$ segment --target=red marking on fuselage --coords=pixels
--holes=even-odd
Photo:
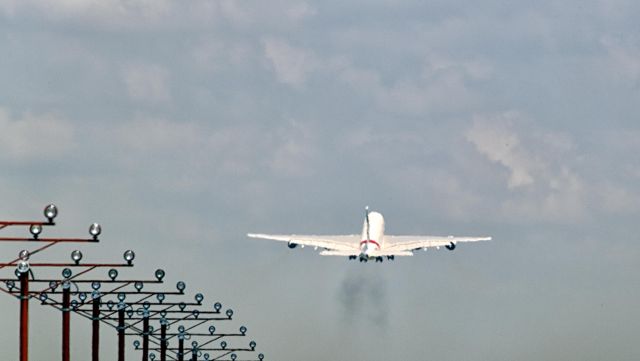
[[[376,245],[377,249],[380,249],[380,246],[378,242],[374,240],[363,240],[360,242],[360,246],[361,246],[366,243],[371,243]]]

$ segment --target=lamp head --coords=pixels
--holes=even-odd
[[[216,330],[215,326],[211,325],[212,326],[209,326],[208,330],[211,335],[213,335],[214,334]]]
[[[135,258],[135,254],[132,250],[128,250],[124,252],[123,257],[125,261],[126,261],[128,265],[131,265],[133,261]]]
[[[74,262],[77,265],[83,257],[83,256],[82,252],[78,250],[74,250],[71,254],[71,258]]]
[[[70,268],[64,268],[62,272],[62,274],[63,278],[67,279],[71,277],[72,276],[72,272]]]
[[[98,240],[98,237],[101,233],[101,228],[100,224],[96,223],[94,223],[90,225],[89,229],[89,233],[93,238],[94,240]]]
[[[203,298],[204,300],[204,297],[202,293],[197,293],[194,298],[195,300],[198,304],[198,305],[202,304]]]
[[[228,309],[226,312],[227,317],[230,319],[231,319],[233,315],[233,311],[232,309]]]
[[[161,269],[157,269],[155,272],[155,276],[158,281],[162,281],[162,280],[165,276],[165,271]]]
[[[30,226],[29,230],[32,235],[34,239],[38,239],[38,237],[41,233],[43,229],[41,225],[37,224],[34,224]]]
[[[179,292],[183,293],[186,287],[186,285],[183,281],[179,281],[178,283],[177,281],[176,287]]]
[[[139,281],[137,281],[134,283],[134,287],[139,293],[143,288],[143,282]]]
[[[249,348],[250,347],[252,351],[254,351],[257,345],[255,341],[252,340],[249,344]]]
[[[117,270],[112,268],[112,269],[109,270],[108,273],[109,278],[114,282],[118,275],[118,271]]]
[[[247,330],[248,329],[244,326],[241,326],[239,329],[240,333],[244,336],[246,334]]]
[[[58,213],[58,211],[57,207],[53,204],[48,204],[44,209],[44,215],[47,219],[50,224],[54,224],[54,220]]]
[[[27,250],[21,250],[18,255],[19,259],[24,261],[28,261],[30,257],[30,252]]]
[[[26,274],[29,270],[30,267],[28,261],[22,260],[20,260],[17,265],[16,269],[19,274]]]

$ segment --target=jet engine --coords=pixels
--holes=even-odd
[[[450,242],[450,244],[445,246],[448,250],[452,251],[456,248],[456,244],[454,242]]]
[[[297,247],[297,244],[290,241],[288,243],[288,247],[291,249],[293,249]]]

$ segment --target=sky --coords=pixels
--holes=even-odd
[[[157,267],[165,268],[168,281],[186,280],[188,290],[204,292],[207,301],[230,306],[268,360],[591,360],[639,360],[640,247],[637,218],[640,213],[640,3],[631,0],[543,1],[204,1],[0,0],[0,219],[40,219],[43,206],[52,202],[61,209],[53,235],[82,236],[92,221],[104,225],[101,244],[82,248],[87,259],[109,261],[131,247],[138,254],[132,275],[151,275]],[[319,256],[309,248],[291,250],[279,243],[246,238],[246,233],[359,234],[365,205],[385,214],[387,234],[492,235],[494,241],[429,252],[381,264],[366,264]],[[59,315],[54,310],[34,308],[31,356],[40,360],[59,348]],[[0,301],[3,312],[1,359],[17,359],[16,302],[5,296]],[[74,320],[73,356],[89,355],[84,320]],[[115,338],[102,344],[105,360],[114,357]],[[72,249],[63,247],[47,254],[64,260]]]

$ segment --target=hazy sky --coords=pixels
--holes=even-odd
[[[138,254],[136,273],[150,275],[159,265],[166,269],[170,283],[184,278],[190,289],[232,308],[269,360],[498,360],[640,360],[640,241],[637,236],[640,201],[640,2],[628,0],[572,1],[186,1],[46,1],[0,0],[0,218],[40,218],[43,206],[52,201],[60,207],[57,235],[84,236],[88,224],[99,220],[105,229],[102,244],[86,248],[86,259],[110,261],[132,247]],[[365,205],[385,214],[388,234],[491,235],[495,241],[424,253],[382,264],[362,264],[318,256],[312,249],[290,250],[280,243],[246,239],[245,233],[359,233]],[[31,344],[34,360],[59,350],[59,313],[39,309]],[[17,358],[16,301],[2,297],[1,359]],[[73,342],[74,359],[89,358],[80,334]],[[112,360],[114,342],[105,342],[103,355]],[[87,322],[76,320],[73,325],[82,331]]]

